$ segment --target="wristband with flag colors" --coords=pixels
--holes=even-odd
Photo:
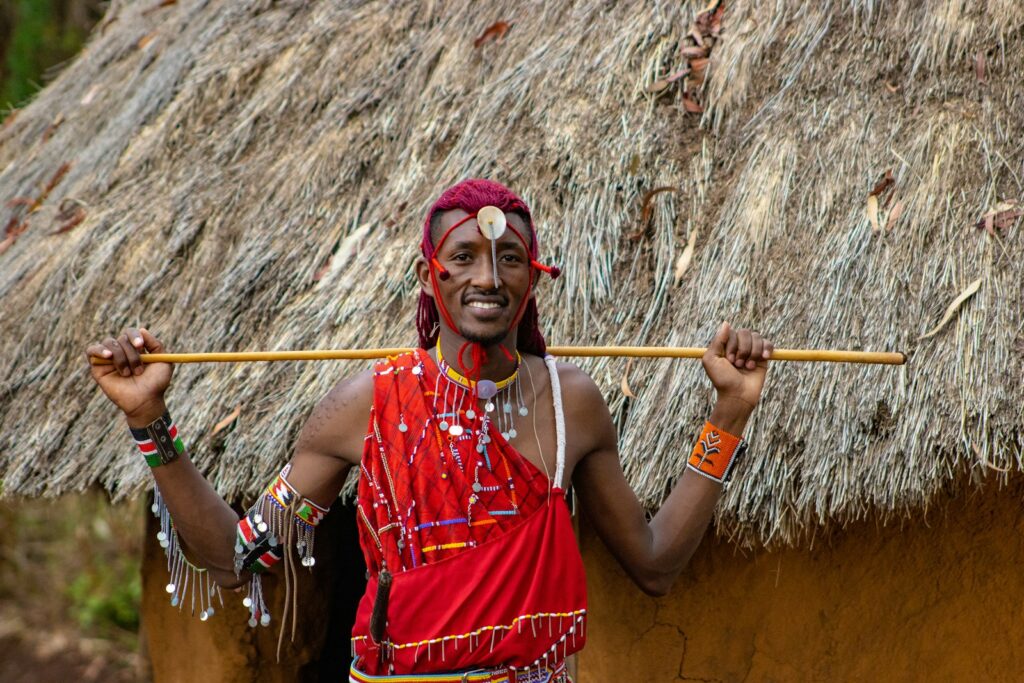
[[[142,428],[129,428],[137,446],[151,468],[160,466],[175,461],[184,451],[184,445],[179,435],[178,430],[169,413],[165,411],[162,417]]]

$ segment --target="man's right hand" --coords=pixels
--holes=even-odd
[[[140,427],[150,424],[165,412],[164,393],[169,385],[173,371],[173,365],[166,363],[142,363],[140,353],[164,353],[163,345],[144,328],[128,328],[116,339],[111,337],[88,346],[85,353],[90,363],[91,375],[109,399],[124,412],[131,426]],[[112,361],[111,365],[93,365],[91,361],[93,357]]]

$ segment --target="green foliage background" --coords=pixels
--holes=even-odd
[[[5,110],[20,106],[39,89],[51,71],[74,56],[82,47],[94,25],[102,16],[101,0],[0,0],[0,109]]]

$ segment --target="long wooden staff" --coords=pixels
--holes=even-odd
[[[228,362],[377,359],[412,351],[409,347],[400,348],[251,352],[142,354],[141,359],[143,363],[167,362],[173,363]],[[584,346],[550,346],[547,350],[551,355],[567,357],[629,357],[652,358],[701,358],[705,352],[705,348],[695,347]],[[899,352],[879,352],[802,349],[775,349],[772,353],[772,361],[805,361],[901,365],[907,362],[906,354]],[[110,359],[91,358],[92,363],[96,365],[112,364]]]

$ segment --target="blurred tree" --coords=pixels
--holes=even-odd
[[[38,90],[50,70],[74,56],[81,48],[95,23],[102,17],[104,3],[100,0],[0,0],[0,107],[7,109],[21,105]]]

